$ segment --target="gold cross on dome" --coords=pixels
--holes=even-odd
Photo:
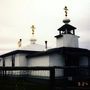
[[[32,32],[33,36],[35,31],[35,26],[33,25],[31,26]]]
[[[67,15],[68,11],[67,13],[68,9],[66,5],[64,8],[65,12],[65,16],[67,17]]]

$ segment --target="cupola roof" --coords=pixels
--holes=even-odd
[[[77,28],[69,24],[65,24],[57,30],[61,31],[70,30],[68,31],[74,30]]]

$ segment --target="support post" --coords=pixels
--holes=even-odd
[[[55,67],[50,67],[50,90],[55,90]]]

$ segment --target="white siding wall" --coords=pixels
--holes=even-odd
[[[20,67],[27,66],[26,54],[16,54],[15,57],[15,66]],[[24,72],[22,71],[14,71],[13,74],[16,74],[18,75]]]
[[[12,66],[12,56],[8,56],[4,58],[5,60],[5,66]]]
[[[27,66],[27,63],[26,54],[16,54],[15,57],[15,66]]]
[[[39,56],[41,57],[36,57],[28,59],[28,65],[29,67],[42,66],[49,66],[49,56]]]
[[[15,57],[15,66],[27,66],[27,64],[26,55],[24,54],[16,54]],[[8,56],[4,58],[5,60],[5,66],[12,66],[12,56]],[[3,61],[1,59],[0,64],[0,66],[4,64],[2,64]]]
[[[36,67],[39,66],[37,67],[42,66],[49,66],[49,56],[42,56],[38,57],[30,58],[28,60],[28,67]],[[30,73],[31,75],[40,76],[49,76],[49,71],[31,71]]]
[[[50,66],[64,66],[65,65],[65,61],[63,56],[58,54],[54,54],[50,55]],[[63,76],[64,74],[64,70],[63,69],[59,70],[61,69],[57,69],[56,71],[55,69],[55,76]]]
[[[65,35],[62,36],[64,37],[57,38],[56,45],[58,47],[78,47],[78,40],[79,36],[69,34],[65,34]]]
[[[1,57],[0,62],[0,66],[3,66],[3,59]]]
[[[20,61],[19,54],[16,54],[15,57],[15,66],[20,66]]]

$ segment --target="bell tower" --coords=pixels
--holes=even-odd
[[[56,47],[76,47],[77,49],[78,45],[78,40],[79,36],[75,35],[75,29],[77,28],[69,24],[70,20],[70,19],[67,18],[68,14],[67,16],[68,12],[67,13],[68,9],[66,5],[64,9],[65,11],[65,19],[63,21],[64,25],[62,26],[58,29],[59,33],[60,34],[55,36],[56,38]]]

